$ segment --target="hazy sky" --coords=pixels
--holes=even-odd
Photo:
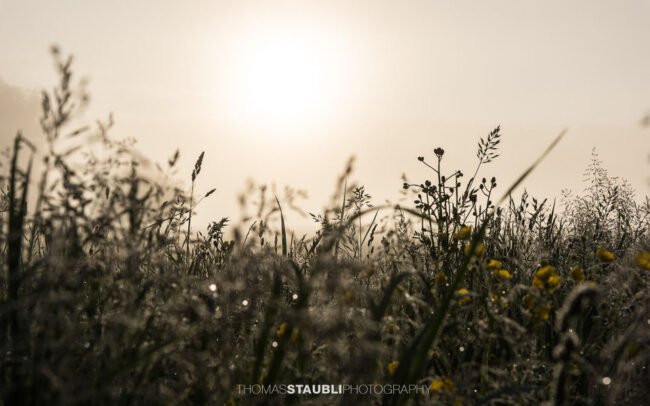
[[[182,166],[188,175],[198,153],[207,151],[199,189],[218,188],[214,198],[201,209],[202,217],[237,216],[236,194],[244,188],[245,178],[308,190],[311,198],[302,205],[306,210],[319,212],[333,192],[336,177],[351,154],[358,156],[355,176],[379,202],[396,198],[402,172],[415,181],[431,176],[416,160],[417,155],[432,156],[434,146],[445,147],[447,164],[468,171],[474,166],[476,141],[500,123],[503,134],[501,157],[482,172],[487,176],[496,176],[503,190],[565,126],[570,128],[566,138],[525,184],[535,194],[558,197],[561,188],[581,189],[582,173],[595,146],[610,173],[627,178],[642,196],[646,194],[650,129],[640,127],[639,121],[650,109],[650,1],[243,1],[0,1],[0,139],[4,145],[19,127],[37,144],[38,89],[53,85],[54,76],[48,48],[53,42],[75,55],[75,72],[88,77],[92,103],[85,116],[89,121],[115,113],[114,137],[137,137],[141,150],[160,163],[180,147]]]

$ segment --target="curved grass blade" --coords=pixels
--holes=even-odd
[[[344,184],[344,191],[342,199],[341,212],[339,222],[339,227],[341,226],[344,218],[345,206],[347,190],[347,179]],[[336,259],[338,255],[339,244],[340,234],[337,234],[334,254],[334,258]]]
[[[401,282],[413,274],[410,272],[403,272],[392,277],[388,285],[385,290],[384,296],[378,305],[373,305],[373,318],[375,321],[379,321],[385,313],[390,303],[391,298],[394,291]]]
[[[281,206],[277,196],[275,196],[276,201],[280,212],[281,220],[281,228],[282,250],[282,255],[286,257],[287,255],[287,241],[285,223]]]

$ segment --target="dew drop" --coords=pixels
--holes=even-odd
[[[602,383],[605,385],[609,385],[611,382],[611,378],[609,377],[605,377],[602,379]]]
[[[214,284],[210,284],[209,286],[209,290],[213,292],[215,292],[217,288],[216,284],[212,283]]]

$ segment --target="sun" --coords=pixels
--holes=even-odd
[[[229,48],[220,60],[223,73],[217,90],[221,95],[221,108],[227,110],[230,118],[236,121],[258,129],[288,131],[324,120],[335,105],[337,94],[342,93],[340,75],[341,56],[331,35],[314,29],[279,24],[275,26],[251,29],[232,41]]]
[[[253,115],[265,120],[272,119],[284,120],[289,119],[303,119],[307,116],[316,113],[319,103],[324,101],[327,77],[325,62],[313,45],[297,38],[262,41],[249,53],[242,72],[242,101],[246,110]]]

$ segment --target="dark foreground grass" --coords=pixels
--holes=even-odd
[[[200,232],[192,229],[191,212],[215,190],[195,198],[204,154],[197,161],[191,176],[191,194],[148,177],[127,142],[115,142],[107,136],[110,120],[93,128],[69,128],[86,97],[71,81],[70,61],[55,53],[60,82],[52,92],[44,92],[41,122],[45,134],[43,174],[32,182],[31,158],[36,148],[20,135],[16,139],[1,177],[2,232],[0,242],[3,261],[0,283],[0,404],[342,404],[533,404],[576,405],[645,404],[647,396],[650,323],[648,204],[638,204],[626,182],[608,176],[595,156],[587,171],[587,190],[580,196],[564,195],[561,211],[551,202],[524,196],[496,203],[497,181],[479,175],[497,155],[502,132],[497,128],[478,144],[476,171],[466,180],[462,172],[444,169],[444,150],[436,148],[431,156],[417,158],[431,170],[431,180],[403,183],[407,205],[375,208],[365,188],[349,183],[349,167],[340,178],[338,195],[332,209],[312,216],[321,226],[315,236],[294,237],[282,214],[292,203],[259,191],[257,215],[227,234],[228,218],[216,221]],[[371,384],[424,384],[430,393],[405,395],[254,395],[238,393],[238,384]],[[77,136],[95,140],[95,148],[61,147]],[[172,170],[179,156],[175,154],[166,165]]]

